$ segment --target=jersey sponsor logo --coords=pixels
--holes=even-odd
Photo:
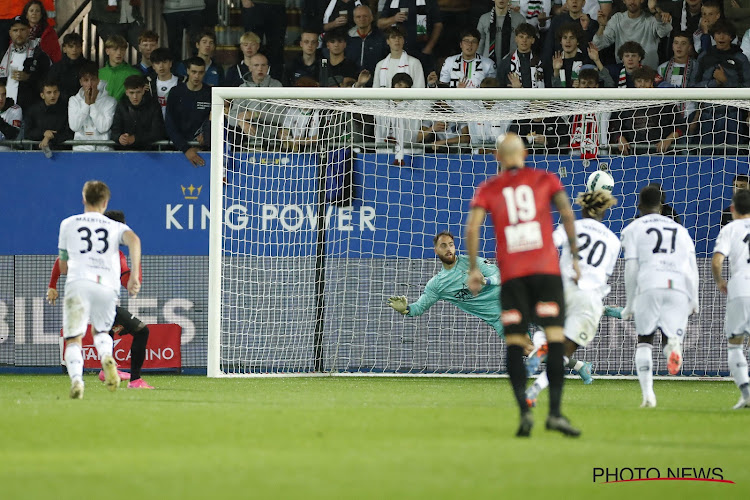
[[[454,296],[457,300],[461,301],[465,301],[470,300],[473,296],[473,295],[464,285],[464,288],[463,288],[454,294]]]
[[[503,326],[515,325],[521,323],[522,319],[522,315],[520,311],[516,309],[512,309],[510,310],[504,310],[501,315]]]
[[[560,306],[555,302],[538,302],[535,308],[537,316],[541,318],[546,317],[555,317],[559,316],[560,312]]]

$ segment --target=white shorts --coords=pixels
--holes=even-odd
[[[597,291],[591,290],[582,290],[572,287],[565,290],[565,300],[566,314],[564,330],[565,337],[582,347],[587,346],[593,339],[597,332],[600,320],[604,311],[601,294]]]
[[[746,335],[750,335],[750,297],[738,297],[728,301],[726,306],[725,325],[724,330],[727,338]]]
[[[633,310],[636,332],[639,336],[647,336],[655,332],[657,328],[669,339],[683,340],[692,309],[688,295],[678,290],[666,289],[651,289],[638,294],[634,301]]]
[[[92,325],[94,333],[109,332],[112,327],[115,317],[118,298],[117,292],[106,286],[86,280],[80,280],[65,284],[63,314],[63,335],[66,339],[78,337],[84,335],[88,324]]]

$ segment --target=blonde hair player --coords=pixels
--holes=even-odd
[[[58,245],[61,274],[67,274],[63,302],[63,335],[66,342],[65,357],[67,368],[71,381],[70,398],[82,400],[84,391],[83,373],[82,339],[88,324],[92,325],[94,341],[105,375],[105,384],[110,391],[115,391],[119,386],[120,380],[113,354],[113,341],[109,334],[115,315],[120,283],[120,267],[119,246],[123,244],[128,246],[132,264],[132,270],[127,288],[131,296],[136,296],[140,289],[140,274],[141,246],[139,237],[126,225],[104,216],[110,197],[110,190],[104,182],[92,180],[85,183],[83,193],[84,213],[65,218],[60,225]]]

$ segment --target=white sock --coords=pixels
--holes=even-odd
[[[652,394],[653,394],[653,366],[652,351],[653,347],[651,344],[643,343],[639,343],[636,348],[635,355],[635,363],[638,377],[644,399]]]
[[[545,389],[549,386],[549,381],[547,375],[546,370],[540,374],[536,380],[535,379],[534,385],[537,385],[540,391],[544,390]]]
[[[584,366],[584,362],[579,360],[577,360],[572,368],[572,369],[576,371],[580,371],[583,367]]]
[[[742,394],[745,399],[750,399],[750,378],[748,374],[748,363],[743,351],[742,345],[735,345],[729,344],[727,349],[728,363],[730,370],[730,372],[737,386],[741,390]]]
[[[539,349],[542,346],[547,343],[546,335],[543,331],[539,330],[534,333],[532,337],[532,341],[535,349]]]
[[[83,364],[82,347],[76,343],[71,342],[67,344],[65,351],[65,358],[67,370],[72,383],[75,379],[82,380]]]
[[[112,355],[113,351],[113,341],[111,336],[107,333],[99,333],[94,336],[94,344],[96,348],[99,356],[100,361],[105,356]]]

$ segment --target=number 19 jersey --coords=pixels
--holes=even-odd
[[[127,225],[117,222],[97,212],[85,212],[85,213],[69,217],[62,221],[60,225],[58,249],[67,251],[68,257],[68,266],[67,283],[82,280],[86,280],[98,283],[119,292],[120,282],[120,268],[119,247],[122,243],[122,235],[130,229]]]
[[[698,277],[693,275],[692,263],[696,261],[694,242],[685,228],[671,219],[657,214],[649,214],[633,221],[623,230],[621,236],[624,260],[637,259],[639,266],[637,281],[637,293],[652,289],[675,289],[683,292],[693,299],[693,283]]]
[[[750,219],[740,219],[731,222],[721,229],[715,244],[714,253],[720,253],[729,259],[730,273],[730,278],[728,282],[728,300],[739,297],[750,297]]]
[[[562,184],[557,176],[546,171],[529,168],[507,170],[481,184],[477,190],[470,207],[480,207],[490,213],[495,227],[498,265],[503,282],[516,278],[536,275],[560,275],[558,252],[552,240],[553,225],[550,204],[555,194],[563,190]]]

